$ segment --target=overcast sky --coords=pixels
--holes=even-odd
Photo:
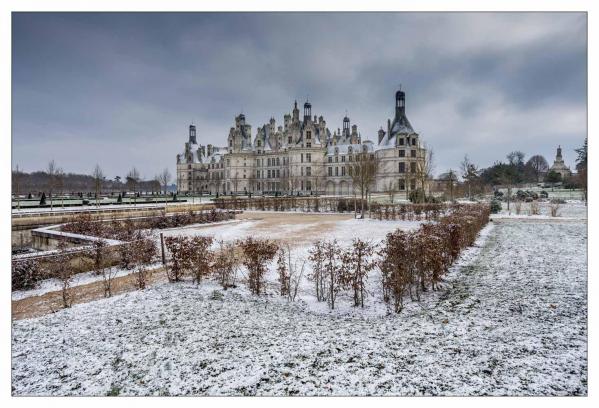
[[[400,84],[406,93],[406,113],[414,128],[435,152],[435,175],[458,166],[465,153],[483,168],[514,150],[544,155],[551,164],[558,144],[563,145],[565,162],[573,168],[576,149],[586,137],[587,15],[579,13],[304,13],[220,14],[204,13],[14,13],[13,18],[12,81],[13,108],[12,163],[27,171],[43,169],[51,158],[67,172],[90,173],[97,162],[110,178],[124,174],[134,165],[149,179],[166,166],[175,174],[176,154],[182,151],[190,122],[197,124],[199,142],[224,145],[235,115],[243,111],[254,132],[273,115],[279,124],[296,99],[302,104],[309,97],[313,114],[324,116],[331,131],[341,126],[346,111],[364,138],[375,140],[377,130],[393,117],[394,93]]]

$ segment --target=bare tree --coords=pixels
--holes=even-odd
[[[371,188],[374,183],[376,178],[376,174],[378,170],[379,162],[378,158],[374,154],[363,151],[354,155],[354,160],[349,166],[349,173],[354,187],[360,193],[361,201],[361,218],[363,219],[365,214],[364,203],[366,198],[368,198]]]
[[[159,174],[157,179],[159,182],[163,187],[164,193],[166,197],[167,193],[168,184],[170,181],[172,176],[168,168],[164,168],[162,172]]]
[[[384,188],[389,197],[389,200],[391,204],[393,204],[395,195],[397,191],[397,185],[392,179],[385,184]]]
[[[96,205],[98,208],[99,204],[99,198],[101,193],[102,185],[104,179],[104,175],[102,170],[99,165],[97,163],[92,172],[92,176],[94,180],[94,186],[96,202]]]
[[[140,175],[137,169],[134,167],[126,176],[126,184],[128,189],[133,190],[134,196],[134,203],[136,203],[137,191],[138,186],[140,181]]]
[[[59,173],[59,168],[56,164],[54,160],[51,160],[48,164],[47,168],[48,180],[48,186],[50,202],[50,207],[52,211],[53,205],[53,192],[56,182],[56,178],[58,171]]]
[[[468,155],[465,155],[463,160],[460,165],[460,169],[462,173],[461,176],[465,181],[467,185],[468,191],[468,198],[471,199],[472,197],[471,191],[471,187],[479,175],[479,171],[476,165],[470,161]]]
[[[540,182],[541,178],[548,170],[549,166],[545,158],[541,155],[533,155],[528,161],[526,165],[528,167],[531,169],[535,177],[536,183]]]
[[[422,190],[422,195],[418,196],[424,201],[426,201],[426,187],[428,182],[432,177],[435,165],[434,164],[434,152],[432,147],[428,147],[424,143],[423,148],[424,152],[421,160],[417,167],[417,177],[420,183]]]

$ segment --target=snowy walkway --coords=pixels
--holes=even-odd
[[[277,395],[297,394],[458,395],[585,395],[587,391],[587,310],[586,223],[521,222],[503,219],[491,230],[478,256],[464,259],[449,277],[451,288],[445,292],[429,294],[420,306],[410,305],[404,314],[379,317],[312,312],[304,302],[289,305],[276,297],[254,298],[241,289],[225,292],[224,301],[211,298],[215,285],[205,284],[199,289],[189,283],[159,285],[150,289],[73,307],[47,316],[13,323],[12,360],[13,394],[18,395],[194,394]]]

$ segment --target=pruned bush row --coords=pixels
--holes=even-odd
[[[438,220],[440,216],[444,215],[450,206],[440,203],[410,204],[386,204],[372,203],[372,218],[380,220],[406,220],[410,221],[414,220],[418,221],[423,220]]]
[[[233,247],[228,247],[221,243],[219,253],[210,248],[214,238],[198,236],[194,237],[172,236],[164,239],[169,255],[169,261],[167,267],[167,274],[169,281],[174,282],[180,281],[186,276],[192,276],[194,281],[199,285],[204,277],[214,276],[225,289],[233,285],[238,264],[242,263],[248,271],[247,282],[248,287],[253,294],[263,294],[265,287],[264,276],[267,270],[267,265],[275,256],[280,247],[272,241],[254,239],[250,237],[244,240],[237,241],[234,245],[240,248],[243,255],[238,259]]]
[[[406,232],[399,230],[388,234],[378,253],[380,257],[379,264],[382,276],[383,300],[392,304],[395,312],[399,313],[403,308],[404,298],[408,296],[413,300],[420,300],[420,293],[430,289],[435,290],[452,264],[458,257],[461,250],[473,244],[479,231],[488,223],[490,211],[488,204],[456,206],[449,215],[441,217],[437,223],[424,224],[419,230],[412,232]]]
[[[291,196],[289,197],[281,197],[227,198],[214,199],[213,201],[217,208],[229,210],[245,210],[268,211],[289,211],[312,212],[353,212],[357,209],[360,210],[362,204],[360,198],[355,199],[340,197],[299,197]],[[368,210],[368,202],[364,199],[364,208]]]
[[[144,218],[106,221],[93,221],[90,214],[84,214],[80,215],[73,221],[62,226],[61,230],[65,232],[87,235],[109,239],[113,239],[125,241],[130,241],[135,239],[137,231],[145,229],[160,229],[180,227],[185,225],[210,223],[223,221],[235,218],[235,213],[230,211],[218,211],[213,209],[209,211],[205,211],[182,213],[177,213],[171,216],[164,215]]]

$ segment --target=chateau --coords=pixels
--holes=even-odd
[[[296,100],[291,114],[283,115],[283,125],[277,125],[274,117],[257,129],[254,137],[243,113],[235,117],[234,126],[230,128],[226,146],[218,146],[198,144],[195,125],[189,125],[189,138],[185,145],[183,153],[177,155],[177,185],[180,193],[235,194],[253,193],[264,194],[307,194],[350,195],[354,193],[351,174],[351,166],[357,154],[368,153],[379,162],[374,182],[371,188],[372,192],[386,192],[392,190],[403,193],[408,197],[410,191],[427,186],[424,171],[426,150],[421,143],[419,135],[413,129],[405,113],[405,92],[399,90],[395,96],[395,115],[393,120],[387,119],[386,132],[381,126],[375,141],[363,140],[356,124],[351,125],[348,116],[343,118],[342,127],[331,133],[324,118],[312,114],[312,106],[308,101],[304,104],[302,118]]]

